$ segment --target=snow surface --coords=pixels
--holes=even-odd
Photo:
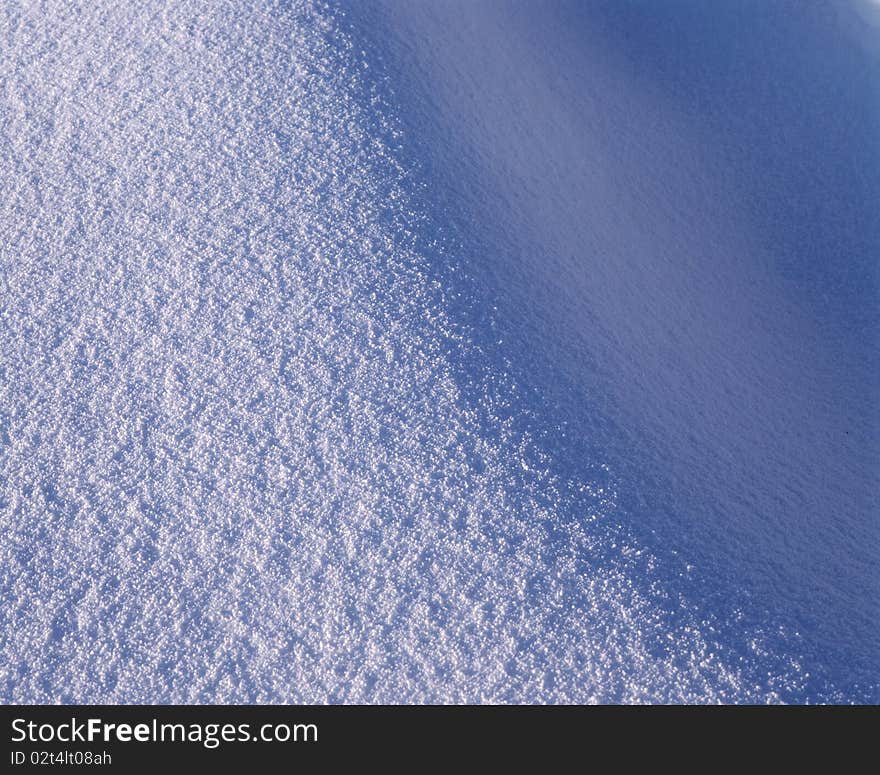
[[[310,2],[162,0],[7,2],[0,7],[0,545],[0,701],[117,703],[775,701],[803,696],[808,678],[795,629],[760,609],[725,611],[740,637],[733,647],[715,632],[721,625],[678,570],[635,531],[618,494],[627,484],[599,451],[572,464],[554,455],[551,441],[573,431],[543,412],[494,345],[493,314],[441,278],[464,261],[460,238],[431,197],[429,159],[415,172],[407,149],[419,144],[400,115],[383,63],[356,38],[358,25],[337,8]],[[817,699],[847,699],[828,685]]]

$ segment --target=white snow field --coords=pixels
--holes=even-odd
[[[520,416],[516,384],[503,371],[482,373],[483,400],[461,383],[456,363],[481,360],[476,343],[449,314],[445,289],[432,279],[417,239],[434,229],[400,160],[395,109],[333,8],[308,2],[86,1],[3,2],[0,15],[0,701],[118,703],[772,701],[804,679],[795,660],[757,684],[751,668],[719,647],[695,605],[663,586],[655,558],[616,519],[614,472],[593,460],[594,477],[576,481],[556,473]]]

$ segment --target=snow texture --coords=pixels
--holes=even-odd
[[[485,357],[474,331],[451,315],[449,292],[433,275],[424,245],[456,261],[402,159],[403,135],[387,90],[336,8],[308,2],[94,1],[5,2],[0,9],[0,545],[0,701],[128,703],[774,701],[799,690],[804,672],[794,656],[766,653],[757,629],[748,660],[723,648],[698,606],[665,583],[655,555],[631,535],[619,513],[615,473],[601,459],[584,464],[576,477],[556,470],[539,437],[559,432],[531,417],[514,378]],[[460,363],[493,364],[463,371]]]

